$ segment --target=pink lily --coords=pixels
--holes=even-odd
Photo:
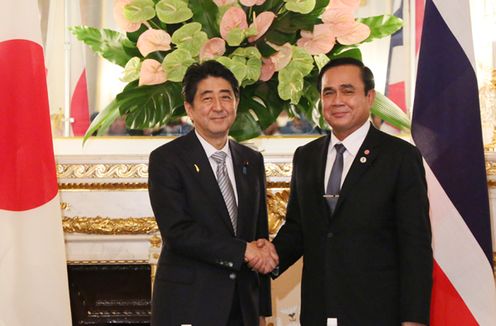
[[[254,42],[267,32],[267,31],[276,17],[276,15],[272,12],[268,12],[266,11],[261,13],[257,16],[255,16],[254,20],[250,27],[255,27],[257,34],[254,36],[249,37],[248,40],[250,43]]]
[[[255,5],[262,5],[267,0],[240,0],[239,2],[243,5],[249,7],[251,7]]]
[[[266,58],[262,57],[262,62],[261,73],[259,79],[261,81],[267,81],[271,79],[275,72],[275,65],[270,58]]]
[[[226,49],[225,43],[224,39],[216,37],[211,39],[210,39],[201,47],[199,57],[201,62],[202,61],[218,58],[217,57],[221,56],[225,53]]]
[[[138,39],[137,43],[137,47],[142,55],[146,57],[149,53],[157,51],[167,51],[171,49],[170,42],[171,44],[171,37],[168,33],[163,30],[152,29],[148,29],[148,30],[141,34]]]
[[[153,59],[147,59],[142,62],[140,73],[139,82],[139,86],[146,85],[154,85],[163,83],[167,80],[166,73],[163,69],[162,65],[157,61]]]
[[[223,39],[227,40],[228,32],[237,27],[243,30],[248,28],[247,18],[245,13],[242,8],[236,7],[230,7],[224,14],[221,20],[220,27],[220,32]]]
[[[335,44],[335,36],[332,32],[330,26],[327,24],[320,24],[314,26],[313,33],[308,31],[301,31],[301,37],[297,42],[297,46],[298,46],[306,50],[310,55],[326,54],[333,48]]]
[[[133,32],[137,31],[140,27],[142,23],[133,23],[126,19],[123,13],[124,11],[124,7],[132,1],[130,0],[114,0],[113,5],[113,15],[116,22],[119,27],[126,32]]]

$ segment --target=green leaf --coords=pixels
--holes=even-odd
[[[361,43],[370,42],[376,39],[379,39],[390,35],[402,28],[403,24],[402,19],[392,15],[381,15],[377,16],[357,19],[357,21],[361,22],[369,26],[371,33],[367,39]]]
[[[248,140],[249,139],[254,138],[261,134],[261,130],[259,125],[253,115],[249,112],[238,112],[237,117],[233,125],[231,126],[229,134],[238,141]]]
[[[190,7],[193,13],[192,20],[201,24],[203,29],[207,34],[209,39],[211,38],[219,36],[219,25],[217,21],[217,16],[219,9],[212,0],[189,0]]]
[[[246,66],[247,68],[246,78],[243,82],[244,86],[255,83],[259,79],[261,72],[262,63],[261,59],[260,59],[252,57],[247,60]]]
[[[200,23],[194,22],[192,23],[186,24],[174,32],[172,36],[172,42],[182,49],[189,51],[193,57],[198,56],[201,48],[208,39],[207,34],[201,30],[202,27]]]
[[[169,81],[162,84],[156,85],[148,85],[137,87],[137,83],[133,82],[130,86],[125,88],[124,91],[117,95],[116,100],[118,104],[120,113],[122,116],[126,115],[126,125],[131,129],[141,129],[150,128],[166,124],[174,114],[175,110],[178,110],[183,105],[183,101],[181,93],[181,84]]]
[[[318,54],[320,55],[316,55],[313,57],[316,65],[319,71],[327,64],[330,60],[328,56],[324,54]]]
[[[229,46],[239,46],[241,43],[245,38],[245,32],[241,29],[239,27],[235,27],[228,32],[226,41]]]
[[[357,60],[362,61],[362,57],[360,49],[355,47],[351,47],[353,48],[348,48],[343,51],[336,51],[336,53],[335,54],[333,50],[331,53],[330,59],[332,60],[334,59],[346,57],[357,59]]]
[[[178,82],[182,81],[188,67],[195,62],[190,53],[183,49],[177,49],[166,56],[162,64],[167,76],[168,81]]]
[[[409,118],[406,113],[401,110],[396,104],[380,92],[376,92],[375,100],[371,108],[371,112],[385,121],[398,128],[403,129],[410,130],[411,126],[411,122]]]
[[[124,6],[124,15],[126,19],[134,23],[138,23],[146,21],[153,18],[155,15],[154,2],[151,0],[132,0],[130,3]]]
[[[127,47],[136,47],[122,34],[113,30],[105,29],[100,30],[96,28],[84,26],[74,26],[69,28],[69,29],[77,39],[83,42],[90,47],[93,51],[109,61],[123,67],[125,66],[132,56],[127,53],[124,48]]]
[[[297,69],[292,68],[288,66],[279,71],[278,77],[279,81],[278,90],[279,96],[284,100],[289,100],[293,104],[297,104],[299,101],[302,94],[303,86],[303,74]]]
[[[116,99],[115,99],[100,112],[94,119],[90,125],[83,138],[83,144],[92,136],[96,133],[97,135],[101,135],[105,133],[113,122],[119,115],[119,109],[118,104]]]
[[[139,57],[132,57],[128,62],[125,67],[122,78],[120,78],[121,81],[126,82],[131,82],[135,80],[139,79],[139,77],[141,66],[141,61]]]
[[[307,53],[304,49],[296,46],[292,46],[292,55],[290,63],[288,65],[290,69],[297,69],[302,73],[303,77],[309,74],[314,68],[313,63],[313,59],[311,55]]]
[[[230,58],[223,56],[216,59],[216,60],[228,68],[233,73],[237,80],[240,85],[241,85],[246,76],[247,72],[247,68],[246,65],[238,60],[234,60]],[[237,58],[241,58],[239,57],[234,57]],[[240,59],[243,60],[245,59]]]
[[[314,0],[284,0],[286,3],[285,8],[289,11],[297,12],[303,14],[309,14],[315,7],[316,1]]]
[[[167,24],[175,24],[183,22],[193,17],[193,13],[188,7],[187,3],[182,0],[161,0],[156,6],[157,14],[158,18],[163,22]]]

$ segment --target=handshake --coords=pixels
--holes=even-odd
[[[265,239],[258,239],[247,244],[245,252],[245,261],[251,269],[259,273],[263,274],[267,274],[271,272],[278,266],[279,262],[279,258],[274,246],[272,243]]]

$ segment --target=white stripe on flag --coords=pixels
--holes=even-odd
[[[68,291],[66,286],[60,286],[68,284],[66,261],[58,257],[65,257],[64,239],[61,221],[60,200],[57,194],[52,200],[34,209],[18,212],[14,211],[0,210],[0,325],[12,326],[16,325],[23,326],[34,325],[67,326],[71,325]]]
[[[492,269],[488,263],[486,256],[468,228],[457,210],[452,203],[425,160],[424,163],[428,187],[428,193],[430,201],[430,210],[433,240],[434,257],[478,322],[482,325],[492,325],[492,321],[496,320],[496,307],[494,303],[496,299],[496,290],[494,284],[494,277]]]

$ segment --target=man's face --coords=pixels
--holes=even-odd
[[[370,90],[366,95],[364,89],[364,84],[361,77],[361,71],[359,67],[352,65],[343,65],[330,68],[326,71],[322,77],[321,99],[322,103],[324,118],[329,123],[338,139],[342,140],[355,131],[367,121],[370,113],[370,109],[375,97],[375,90]]]
[[[184,103],[188,115],[194,123],[196,129],[200,135],[204,137],[207,141],[227,137],[230,128],[234,122],[236,117],[237,101],[230,83],[226,80],[222,78],[209,76],[198,83],[196,92],[194,98],[193,103]]]

